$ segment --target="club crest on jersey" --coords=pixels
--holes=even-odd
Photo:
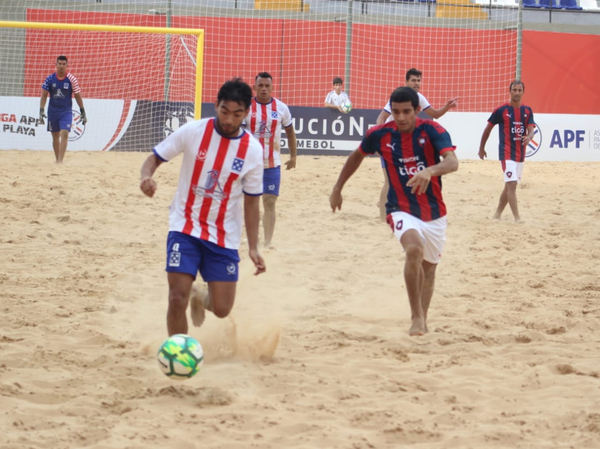
[[[68,83],[64,83],[63,88],[65,89],[69,89],[70,85]]]
[[[204,148],[200,148],[196,157],[196,159],[201,161],[205,160],[207,155],[208,149]]]
[[[278,119],[278,112],[276,111],[272,111],[271,114],[271,118],[274,119]]]
[[[231,170],[234,172],[238,173],[241,172],[244,164],[244,160],[239,158],[235,158],[233,162]]]
[[[512,178],[513,173],[511,171],[507,171],[509,172],[506,172],[506,174],[508,178]]]

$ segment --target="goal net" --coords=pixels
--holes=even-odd
[[[43,22],[14,22],[2,21],[0,25],[3,65],[19,69],[0,83],[0,93],[3,105],[2,126],[7,144],[11,135],[27,135],[32,138],[44,134],[45,126],[35,122],[44,80],[54,72],[57,57],[64,54],[68,59],[68,71],[76,77],[80,86],[89,122],[86,127],[79,119],[79,108],[73,99],[74,118],[69,140],[78,143],[71,149],[118,150],[124,151],[148,150],[185,121],[200,117],[200,109],[196,110],[195,105],[201,105],[201,87],[203,30],[159,27],[146,26],[124,26]],[[38,144],[48,147],[47,139],[30,139],[34,150]]]
[[[251,84],[257,73],[267,71],[273,75],[274,95],[292,107],[322,107],[334,77],[341,77],[355,109],[378,111],[384,106],[392,90],[404,84],[405,71],[413,67],[423,72],[421,91],[435,108],[441,108],[448,99],[459,97],[457,112],[489,112],[507,99],[507,87],[517,71],[518,7],[509,0],[447,0],[427,1],[361,0],[110,0],[84,1],[62,0],[5,0],[0,7],[4,20],[105,25],[168,27],[206,30],[202,92],[206,104],[214,102],[219,87],[226,80],[239,75]],[[70,70],[79,78],[85,98],[107,98],[164,101],[165,59],[164,36],[144,35],[134,45],[129,38],[107,33],[92,44],[81,36],[56,31],[51,39],[45,32],[20,32],[2,41],[2,55],[9,55],[11,69],[1,68],[0,95],[20,91],[13,73],[23,68],[22,96],[38,96],[43,77],[52,72],[55,56],[65,53],[68,57]],[[169,101],[191,102],[193,78],[194,45],[171,44]]]

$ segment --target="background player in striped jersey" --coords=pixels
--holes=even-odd
[[[515,80],[509,85],[510,102],[499,107],[493,111],[483,132],[478,155],[483,160],[487,155],[485,148],[486,143],[494,126],[499,124],[499,157],[504,175],[504,188],[500,196],[498,206],[493,218],[499,220],[508,203],[516,223],[524,222],[519,215],[517,196],[517,184],[521,181],[524,161],[526,154],[527,147],[534,135],[535,123],[532,109],[522,104],[522,98],[525,88],[521,80]]]
[[[226,317],[233,307],[238,277],[239,248],[242,230],[242,209],[248,242],[249,256],[256,268],[256,276],[266,270],[265,263],[258,250],[258,238],[260,214],[260,197],[263,191],[263,151],[259,142],[241,127],[248,112],[252,97],[251,87],[238,78],[223,84],[218,93],[216,104],[217,117],[188,122],[155,147],[142,166],[140,188],[145,195],[152,197],[158,187],[152,176],[161,164],[183,152],[178,188],[170,209],[167,249],[167,266],[169,290],[169,305],[167,315],[168,334],[187,333],[188,327],[186,312],[194,280],[199,271],[208,286],[208,293],[194,289],[192,300],[192,318],[194,325],[199,326],[204,320],[206,308],[220,318]]]
[[[392,93],[390,99],[393,121],[371,128],[357,149],[348,157],[330,196],[331,210],[341,209],[343,186],[359,167],[366,155],[377,154],[381,156],[390,184],[386,206],[388,215],[387,220],[394,234],[401,244],[406,254],[404,269],[404,277],[410,303],[412,323],[408,334],[412,336],[428,333],[427,316],[434,288],[436,268],[440,260],[446,238],[446,208],[442,196],[441,176],[458,170],[458,161],[449,135],[443,127],[435,122],[416,118],[419,111],[419,99],[417,93],[409,87],[400,87]]]
[[[447,101],[443,107],[439,109],[434,109],[428,101],[426,97],[420,93],[420,89],[422,80],[422,72],[415,68],[411,68],[406,72],[405,79],[405,85],[412,88],[417,92],[419,99],[420,112],[419,116],[422,118],[429,118],[437,119],[441,117],[447,112],[457,106],[458,97]],[[388,179],[387,179],[384,168],[384,184],[381,189],[380,198],[378,205],[380,210],[380,218],[385,219],[386,215],[385,206],[386,198],[389,187]],[[384,123],[390,119],[391,111],[391,104],[389,101],[376,119],[376,125]]]
[[[48,109],[48,131],[52,133],[53,148],[57,163],[62,163],[66,152],[69,134],[73,120],[72,107],[72,97],[74,96],[80,109],[80,120],[85,126],[87,119],[79,84],[75,76],[67,71],[68,61],[66,56],[59,56],[56,61],[56,72],[47,77],[42,86],[42,93],[40,101],[39,121],[42,125],[46,116],[44,112],[48,94],[50,98]]]
[[[264,189],[263,202],[264,212],[263,216],[264,238],[264,246],[270,248],[274,232],[276,217],[276,202],[279,194],[281,179],[281,167],[280,144],[282,126],[285,131],[288,141],[288,146],[290,150],[290,159],[285,163],[287,171],[296,167],[296,137],[289,108],[280,100],[272,96],[273,87],[272,76],[266,72],[261,72],[255,78],[255,84],[254,88],[256,95],[252,100],[250,111],[244,124],[259,141],[264,149]]]
[[[327,94],[324,104],[324,106],[330,108],[338,110],[340,112],[344,112],[341,110],[341,106],[346,103],[351,103],[351,102],[346,92],[342,91],[343,79],[339,77],[333,78],[333,90]]]

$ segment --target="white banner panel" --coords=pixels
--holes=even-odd
[[[75,124],[70,136],[68,150],[106,151],[114,147],[118,150],[150,151],[152,147],[165,137],[165,123],[170,126],[174,112],[182,107],[179,103],[149,102],[85,99],[85,106],[89,121],[87,125]],[[291,107],[298,144],[298,154],[347,154],[357,148],[366,131],[373,126],[379,111],[356,109],[346,116],[325,108]],[[537,125],[536,134],[527,150],[527,159],[541,161],[576,161],[595,162],[600,161],[600,115],[586,115],[534,114]],[[0,149],[52,150],[51,136],[46,130],[46,125],[38,125],[39,98],[0,97]],[[492,111],[488,113],[472,113],[450,112],[438,120],[450,133],[460,159],[477,159],[481,135]],[[494,128],[485,148],[490,159],[498,159],[498,127]],[[203,116],[214,116],[214,104],[203,104]],[[282,149],[287,151],[287,140],[282,132]]]
[[[534,138],[527,151],[527,160],[544,161],[561,161],[584,162],[600,161],[600,116],[594,115],[579,115],[535,114],[534,108],[534,117],[538,127]],[[457,147],[457,156],[461,159],[477,159],[481,136],[491,112],[489,113],[448,113],[437,121],[450,132],[453,142]],[[486,145],[486,151],[490,159],[498,159],[498,126],[495,126]]]
[[[69,136],[68,151],[99,151],[106,150],[116,143],[125,131],[136,107],[129,108],[127,117],[122,117],[124,100],[110,100],[84,99],[85,108],[88,119],[87,125],[74,124]],[[47,124],[40,125],[38,121],[39,98],[11,97],[0,97],[0,149],[45,150],[52,151],[52,140],[51,133],[47,131]],[[78,114],[79,109],[74,100],[74,111]]]

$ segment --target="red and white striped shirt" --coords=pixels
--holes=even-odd
[[[270,103],[264,104],[259,102],[253,98],[250,110],[245,122],[246,126],[253,135],[258,139],[264,150],[264,168],[272,168],[281,166],[280,147],[282,127],[286,128],[292,125],[292,118],[288,106],[276,98],[272,98]]]
[[[181,232],[216,244],[224,248],[239,249],[242,230],[243,194],[258,195],[263,194],[263,174],[262,147],[254,137],[242,129],[239,137],[229,138],[220,135],[215,126],[215,118],[189,122],[180,128],[155,147],[153,151],[162,161],[168,161],[182,152],[184,155],[181,168],[178,188],[170,208],[169,230]]]

